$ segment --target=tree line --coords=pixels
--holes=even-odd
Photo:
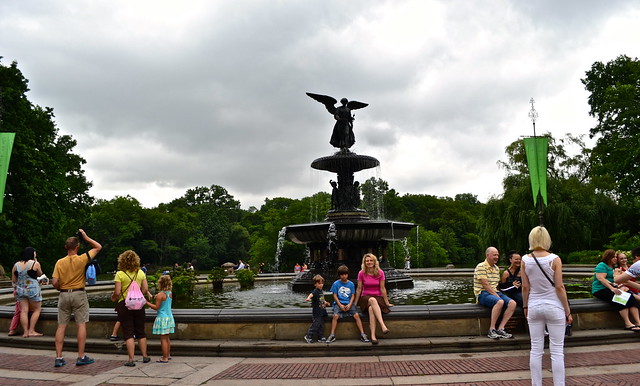
[[[203,271],[228,261],[246,260],[255,268],[261,261],[269,269],[273,267],[279,230],[288,225],[321,220],[330,208],[330,193],[322,192],[299,199],[282,197],[268,198],[260,208],[240,209],[240,203],[224,187],[217,185],[188,189],[182,197],[153,208],[145,208],[132,196],[121,196],[108,200],[92,198],[87,191],[91,186],[82,169],[86,161],[74,151],[77,142],[70,136],[59,134],[52,109],[33,105],[26,97],[28,81],[14,62],[7,66],[0,63],[0,132],[16,132],[4,199],[4,211],[0,215],[0,265],[9,270],[26,245],[36,248],[46,273],[50,273],[56,260],[64,255],[63,241],[82,227],[104,246],[99,261],[104,271],[115,270],[117,256],[126,249],[136,249],[144,262],[159,267],[191,262]],[[624,55],[607,63],[595,62],[581,80],[589,92],[590,113],[599,122],[588,134],[596,140],[594,148],[587,148],[583,138],[569,135],[557,138],[549,134],[548,181],[549,204],[544,211],[545,224],[552,234],[554,251],[569,262],[595,262],[603,248],[628,249],[640,245],[639,201],[635,192],[640,182],[640,87],[640,62]],[[538,212],[534,209],[522,140],[516,139],[505,150],[503,193],[482,204],[474,194],[464,193],[448,197],[409,193],[401,195],[384,180],[372,178],[362,183],[362,206],[373,217],[415,223],[416,227],[407,241],[393,243],[388,256],[396,267],[401,265],[408,250],[414,267],[455,266],[472,266],[483,258],[486,246],[493,245],[503,252],[511,249],[526,252],[528,231],[538,223]],[[280,255],[280,269],[286,271],[305,258],[305,247],[286,241]]]

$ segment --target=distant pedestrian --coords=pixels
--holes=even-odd
[[[294,265],[294,273],[300,273],[302,269],[299,263],[296,263],[295,267]]]
[[[153,327],[152,333],[156,335],[160,335],[162,355],[162,357],[155,362],[162,363],[167,363],[171,359],[170,352],[170,341],[169,334],[174,333],[175,323],[171,310],[172,306],[172,283],[170,275],[162,275],[157,282],[159,291],[155,296],[155,303],[147,302],[149,307],[157,311],[157,315]]]
[[[95,285],[97,282],[97,275],[93,259],[88,265],[85,273],[86,281],[87,285]]]

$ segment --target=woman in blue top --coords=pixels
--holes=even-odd
[[[613,305],[619,312],[625,324],[625,329],[636,332],[640,332],[640,317],[637,302],[632,295],[624,305],[613,301],[614,295],[620,295],[622,292],[614,282],[614,267],[617,261],[616,252],[612,249],[608,249],[603,253],[602,260],[595,268],[595,273],[592,285],[592,294],[596,297]],[[630,320],[633,319],[635,324]]]

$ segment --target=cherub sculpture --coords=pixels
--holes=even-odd
[[[330,96],[315,94],[307,92],[307,95],[320,103],[324,104],[329,113],[333,114],[336,121],[330,141],[331,145],[337,148],[344,149],[349,149],[355,142],[355,137],[353,131],[353,120],[356,118],[351,114],[351,110],[359,109],[368,106],[368,104],[356,101],[349,101],[345,98],[340,99],[341,105],[336,107],[337,100]]]

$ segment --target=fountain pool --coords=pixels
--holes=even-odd
[[[237,284],[225,284],[222,291],[212,292],[211,285],[198,285],[191,299],[185,300],[175,299],[172,306],[177,309],[244,309],[267,308],[301,308],[310,307],[309,303],[304,301],[306,294],[293,292],[288,288],[287,283],[274,281],[257,282],[254,288],[241,290]],[[414,289],[389,289],[389,299],[395,305],[419,305],[475,303],[471,277],[449,277],[445,278],[414,279]],[[113,304],[110,299],[111,291],[89,293],[89,300],[92,308],[112,308]],[[588,286],[576,280],[576,285],[568,286],[570,298],[587,298],[591,297]],[[43,307],[57,307],[57,297],[43,299]],[[330,292],[325,292],[330,302],[332,298]]]

